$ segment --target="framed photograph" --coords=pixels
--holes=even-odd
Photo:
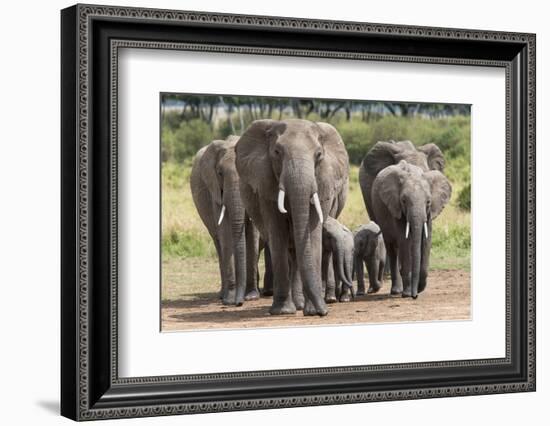
[[[530,391],[535,391],[535,39],[533,34],[86,5],[76,5],[61,11],[62,87],[62,151],[61,414],[75,420],[151,416]]]

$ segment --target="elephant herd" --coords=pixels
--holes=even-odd
[[[263,249],[266,264],[263,289],[263,296],[273,295],[271,314],[292,314],[301,309],[305,315],[327,315],[327,303],[350,301],[357,294],[365,294],[364,268],[366,264],[369,280],[368,294],[376,292],[381,288],[386,259],[390,259],[391,293],[415,298],[426,286],[431,246],[432,222],[448,202],[451,195],[451,185],[443,174],[444,158],[438,147],[432,143],[417,148],[410,142],[378,142],[366,155],[359,169],[359,180],[366,208],[371,222],[361,226],[353,233],[337,220],[346,203],[349,183],[349,160],[342,138],[332,125],[296,119],[278,120],[255,120],[240,137],[231,136],[224,140],[216,140],[199,150],[193,163],[190,185],[195,206],[213,241],[218,255],[221,280],[220,297],[224,304],[241,306],[245,301],[259,298],[258,260]],[[354,276],[358,282],[356,293],[353,284]]]

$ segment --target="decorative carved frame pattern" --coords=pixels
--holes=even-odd
[[[74,418],[79,420],[257,409],[392,400],[528,391],[535,390],[535,36],[531,34],[346,22],[273,17],[253,16],[116,7],[77,5],[76,12],[78,21],[77,70],[78,109],[77,114],[77,170],[78,184],[77,251],[78,255],[77,306],[78,361],[76,365],[78,404]],[[418,389],[414,388],[374,392],[332,393],[321,395],[264,398],[193,403],[171,403],[134,407],[95,408],[90,400],[89,377],[90,336],[89,331],[89,214],[89,136],[90,86],[89,82],[90,24],[92,19],[109,17],[144,22],[165,21],[230,25],[270,28],[289,28],[320,31],[391,35],[399,34],[427,38],[518,42],[527,46],[527,135],[527,217],[528,244],[527,249],[527,377],[526,381],[472,386],[455,386]],[[350,372],[416,368],[504,364],[510,362],[511,322],[510,306],[511,290],[510,270],[511,242],[511,180],[510,166],[512,159],[510,146],[511,132],[510,124],[511,104],[511,66],[509,62],[454,58],[428,57],[287,49],[184,43],[156,42],[137,40],[111,40],[111,177],[111,348],[110,380],[113,385],[209,381],[231,378],[286,376],[303,376],[309,374],[340,374]],[[119,48],[145,48],[208,51],[247,54],[284,55],[404,62],[416,62],[504,67],[506,71],[506,163],[506,186],[507,202],[506,225],[507,239],[506,254],[506,358],[494,359],[352,367],[330,367],[326,368],[198,375],[131,378],[119,378],[117,364],[117,167],[117,77]]]

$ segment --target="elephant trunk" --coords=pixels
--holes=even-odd
[[[417,298],[420,273],[422,256],[423,241],[424,225],[425,221],[419,221],[411,223],[411,234],[409,238],[411,239],[410,245],[411,267],[411,295],[413,298]]]
[[[343,286],[346,286],[350,291],[354,297],[352,279],[352,266],[353,260],[346,256],[345,249],[339,244],[336,249],[333,253],[333,258],[334,270],[339,276]],[[344,290],[342,287],[342,292]]]
[[[246,249],[245,226],[245,212],[238,188],[238,185],[233,184],[231,190],[224,192],[224,204],[232,207],[227,209],[230,222],[230,226],[232,239],[234,259],[236,290],[236,297],[235,301],[237,306],[241,306],[244,300],[246,285]]]
[[[431,249],[431,241],[432,223],[430,218],[424,225],[425,233],[425,237],[423,241],[422,248],[422,258],[420,270],[420,275],[418,289],[418,294],[425,290],[427,284],[427,280],[429,265],[429,260]]]
[[[297,264],[303,284],[305,295],[313,305],[315,312],[319,315],[326,315],[327,311],[325,303],[321,295],[321,279],[320,275],[321,265],[321,246],[322,224],[319,220],[319,208],[311,203],[313,195],[317,193],[317,188],[313,164],[306,161],[290,161],[284,166],[280,181],[281,190],[288,194],[288,204],[290,209]]]

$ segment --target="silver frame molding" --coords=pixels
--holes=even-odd
[[[62,160],[63,168],[62,199],[64,215],[62,237],[62,414],[76,420],[150,416],[426,398],[514,392],[535,391],[535,41],[533,34],[393,25],[133,8],[78,5],[62,11],[63,88],[62,93]],[[121,48],[174,50],[314,57],[357,60],[406,62],[497,67],[504,68],[506,73],[506,354],[505,358],[422,363],[352,366],[194,375],[118,378],[117,273],[118,186],[117,181],[118,52]],[[523,50],[521,58],[491,59],[365,52],[293,47],[250,46],[242,44],[222,44],[199,40],[183,42],[160,36],[158,41],[135,38],[131,31],[117,35],[117,23],[133,23],[154,28],[167,25],[195,28],[222,28],[241,31],[254,30],[299,34],[314,33],[337,37],[377,37],[381,42],[395,37],[415,43],[477,43],[481,46],[501,45],[512,51],[516,45]],[[402,372],[457,369],[510,367],[518,363],[521,358],[518,379],[502,379],[463,385],[416,386],[412,377],[407,386],[369,391],[355,390],[352,384],[357,374],[398,374]],[[330,380],[349,376],[349,383],[337,391],[304,393],[299,391],[278,392],[276,384],[267,396],[241,398],[231,395],[193,400],[191,392],[173,399],[154,396],[157,391],[180,385],[195,387],[197,395],[208,386],[230,380],[258,382],[291,378],[296,382],[312,377]],[[99,158],[106,158],[108,196],[103,203],[95,170]],[[107,252],[108,272],[96,269],[99,240]],[[100,29],[93,29],[96,22],[104,23],[115,33],[104,47]],[[99,297],[93,292],[99,275],[108,277],[108,288]],[[93,143],[104,128],[109,147],[97,147]],[[516,273],[511,259],[521,253],[523,275]],[[142,400],[132,392],[136,386],[151,392],[151,398]],[[108,97],[107,113],[99,109],[98,94]],[[93,114],[106,118],[107,123],[94,129]],[[105,76],[94,81],[94,65],[104,70]],[[93,233],[104,225],[108,228],[108,239]],[[109,63],[102,64],[96,55],[103,47]],[[517,202],[523,206],[521,217],[513,216],[512,211]],[[104,221],[96,222],[99,208],[106,212]],[[521,297],[521,311],[514,310],[512,304]],[[102,314],[96,312],[98,303],[106,305]],[[514,147],[514,141],[519,141],[521,156]],[[512,124],[515,116],[520,124]]]

